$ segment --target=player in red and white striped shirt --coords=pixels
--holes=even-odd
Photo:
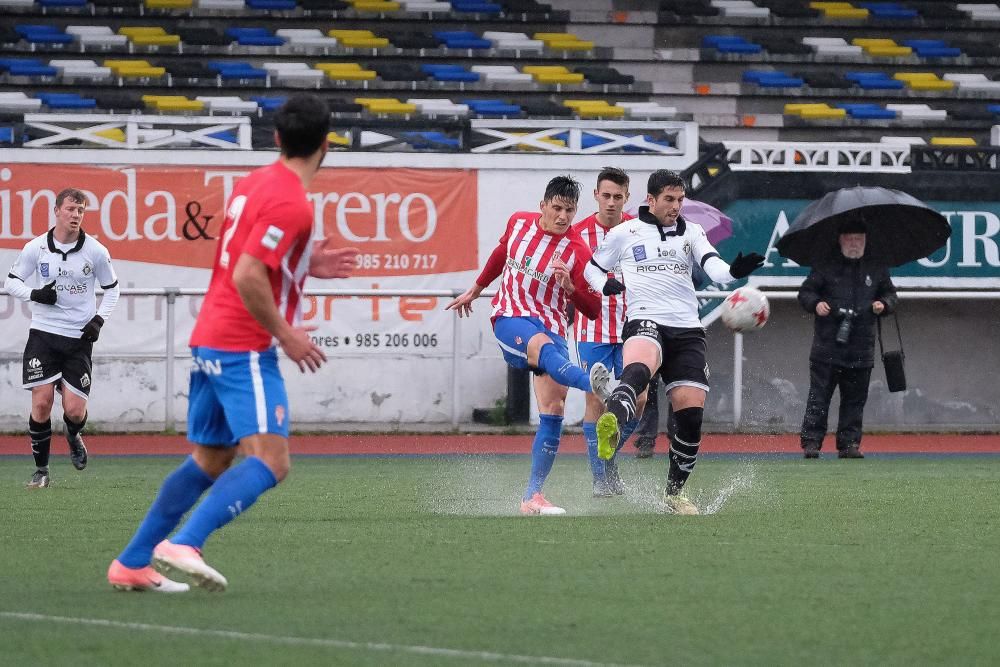
[[[623,348],[621,334],[625,313],[625,294],[607,296],[602,301],[599,316],[590,318],[580,311],[576,312],[575,327],[577,351],[582,367],[586,369],[600,363],[618,377],[622,371]],[[623,170],[606,166],[598,175],[594,196],[599,211],[572,226],[592,251],[598,247],[608,231],[632,216],[622,213],[629,198],[629,177]],[[597,452],[596,419],[606,410],[603,401],[593,393],[587,393],[582,427],[587,444],[588,456],[593,476],[593,496],[604,497],[624,493],[624,486],[619,475],[616,458],[606,461],[599,458]],[[620,442],[625,443],[638,422],[634,420],[623,426]],[[616,266],[608,276],[612,277],[618,270]]]
[[[493,300],[491,318],[499,345],[508,364],[514,367],[535,371],[534,389],[540,415],[540,423],[533,446],[531,476],[521,504],[523,514],[562,514],[566,511],[549,503],[540,492],[552,465],[559,446],[567,387],[606,393],[610,375],[603,365],[592,365],[590,374],[570,362],[565,337],[567,326],[565,311],[568,301],[589,317],[596,317],[600,310],[600,295],[589,288],[583,277],[583,269],[590,260],[591,251],[571,226],[579,198],[579,184],[571,178],[561,176],[550,180],[540,205],[540,213],[518,212],[511,216],[497,246],[473,286],[446,307],[456,310],[460,317],[471,314],[473,302],[491,282],[501,276],[500,288]]]

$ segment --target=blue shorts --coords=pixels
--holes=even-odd
[[[540,319],[532,317],[498,317],[494,323],[494,332],[506,363],[514,368],[538,370],[528,364],[527,359],[527,345],[531,338],[540,332],[547,335],[557,347],[563,356],[569,357],[567,344],[565,338],[545,328]]]
[[[260,433],[274,434],[287,438],[289,433],[289,413],[287,395],[278,364],[276,349],[272,347],[264,352],[232,352],[203,347],[192,347],[193,363],[190,378],[187,438],[198,445],[236,446],[241,438]]]
[[[615,378],[620,378],[623,368],[623,343],[607,343],[577,342],[577,353],[582,368],[589,372],[590,367],[595,363],[600,362],[611,372]]]

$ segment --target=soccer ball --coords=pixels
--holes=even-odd
[[[736,332],[750,331],[761,328],[767,323],[769,316],[769,304],[765,295],[759,290],[750,286],[743,286],[733,291],[724,301],[722,305],[721,319],[728,328]]]

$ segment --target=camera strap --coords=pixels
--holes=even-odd
[[[882,328],[882,317],[880,316],[876,318],[877,326],[877,330],[880,349],[880,353],[884,356],[885,352],[883,343]],[[900,352],[901,351],[902,353],[903,347],[901,336],[901,331],[898,319],[898,315],[893,311],[893,317],[895,321]]]

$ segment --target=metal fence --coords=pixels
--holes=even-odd
[[[166,429],[175,429],[177,418],[174,402],[174,373],[178,358],[176,350],[176,305],[178,297],[196,297],[206,295],[206,288],[122,288],[122,296],[165,297],[164,330],[164,353],[161,358],[165,360],[164,392],[165,396],[164,423]],[[463,290],[389,289],[317,289],[304,291],[306,296],[357,297],[430,297],[453,298],[461,294]],[[459,398],[462,389],[459,368],[459,352],[464,321],[456,316],[453,320],[453,332],[450,363],[451,397],[451,426],[456,429],[461,422]],[[899,292],[901,300],[1000,300],[1000,291],[989,290],[975,291],[916,290],[900,288]],[[733,352],[733,427],[739,430],[743,415],[743,334],[735,333]],[[764,291],[771,300],[795,299],[797,292],[793,290]],[[724,299],[731,291],[699,291],[695,294],[702,299]],[[485,290],[480,298],[491,298],[496,292]],[[0,294],[7,294],[1,289]]]

